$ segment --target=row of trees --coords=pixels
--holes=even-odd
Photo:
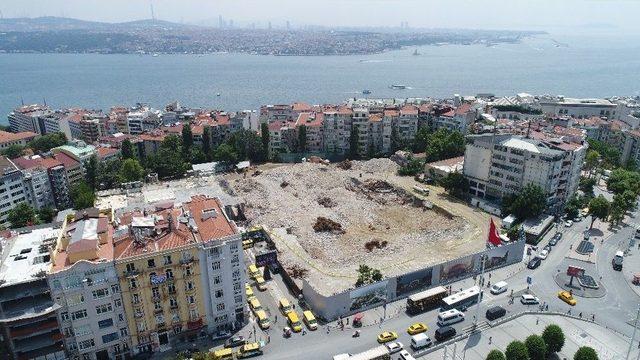
[[[507,347],[504,353],[502,351],[495,349],[490,352],[485,360],[545,360],[553,354],[560,352],[564,345],[565,341],[565,337],[563,331],[559,326],[553,324],[547,326],[544,330],[541,336],[537,335],[531,335],[526,338],[524,342],[518,341],[512,341]],[[573,360],[598,360],[597,354],[593,348],[584,346],[580,348],[574,355]]]

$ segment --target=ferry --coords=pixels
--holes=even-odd
[[[365,90],[362,90],[362,94],[369,95],[367,94],[371,94],[371,91],[367,89],[363,89]]]
[[[406,85],[398,84],[394,84],[390,85],[391,90],[392,89],[399,90],[407,89],[407,87]]]

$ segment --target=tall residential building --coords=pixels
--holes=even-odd
[[[324,135],[324,151],[330,154],[334,154],[343,155],[347,153],[349,149],[349,140],[351,132],[351,119],[353,111],[349,108],[345,106],[341,106],[336,108],[326,109],[324,113],[323,131]]]
[[[305,148],[306,152],[320,152],[324,149],[323,136],[323,121],[324,117],[323,113],[307,112],[302,112],[298,117],[296,124],[296,130],[300,132],[300,127],[304,126],[306,132],[304,142],[305,140]],[[298,140],[302,142],[302,139]]]
[[[515,194],[528,184],[532,183],[541,187],[546,195],[548,211],[553,212],[561,210],[566,201],[575,193],[578,187],[580,172],[588,145],[584,143],[567,142],[556,138],[541,140],[515,135],[472,135],[467,137],[464,164],[464,175],[469,179],[471,195],[475,197],[493,202],[499,202],[507,195]]]
[[[30,157],[23,157],[12,160],[17,167],[21,169],[23,173],[29,173],[35,169],[45,169],[48,176],[49,186],[51,192],[48,196],[51,196],[54,204],[60,210],[70,207],[70,186],[67,175],[66,169],[62,163],[53,157],[42,157],[37,155]],[[46,199],[47,195],[36,187],[33,192],[34,194],[33,198],[42,203],[46,203],[47,200],[37,200],[38,194],[42,195],[42,199]]]
[[[458,131],[463,134],[467,134],[468,127],[474,123],[476,116],[476,112],[469,103],[463,103],[459,106],[451,109],[441,114],[433,119],[433,128],[436,129],[445,128],[454,131]]]
[[[24,189],[23,178],[23,174],[13,162],[4,156],[0,156],[0,223],[4,226],[8,225],[7,217],[10,211],[19,203],[28,201]]]
[[[151,131],[158,128],[162,125],[162,120],[160,115],[158,111],[153,110],[146,107],[141,106],[133,110],[128,113],[126,119],[127,123],[127,127],[129,134],[135,135],[140,134],[144,132]]]
[[[35,104],[31,105],[27,105],[16,109],[8,115],[8,120],[10,125],[11,131],[15,133],[22,132],[30,132],[42,134],[41,123],[42,120],[53,112],[46,106]]]
[[[55,311],[60,307],[52,300],[45,274],[50,265],[50,249],[54,246],[61,230],[49,227],[32,229],[22,234],[12,234],[0,240],[0,355],[1,359],[24,360],[30,359],[45,360],[67,360],[62,337]]]
[[[48,171],[45,167],[39,166],[38,166],[22,170],[23,175],[24,189],[27,199],[30,205],[37,210],[45,208],[55,208],[55,203],[49,179]]]
[[[539,106],[544,114],[566,115],[578,118],[589,118],[595,116],[606,117],[610,119],[618,119],[617,108],[619,106],[606,99],[590,99],[568,98],[560,95],[558,96],[544,96],[539,99]]]
[[[114,265],[114,246],[113,242],[114,230],[111,210],[100,211],[94,208],[79,211],[65,221],[52,256],[52,262],[47,278],[52,293],[52,297],[59,308],[57,312],[69,359],[88,360],[105,360],[110,359],[123,360],[129,357],[130,350],[129,331],[122,299],[119,282]]]

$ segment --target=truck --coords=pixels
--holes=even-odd
[[[617,271],[621,271],[622,270],[624,255],[625,254],[621,251],[617,251],[613,259],[612,258],[612,263],[613,269]]]

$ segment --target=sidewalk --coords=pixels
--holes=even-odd
[[[565,335],[565,344],[562,350],[558,355],[560,359],[572,359],[579,346],[592,346],[597,352],[600,359],[615,360],[624,360],[629,346],[629,338],[624,337],[595,323],[575,319],[558,315],[525,315],[493,328],[472,335],[468,338],[455,343],[457,355],[466,360],[484,360],[491,349],[505,349],[511,341],[516,340],[524,341],[526,337],[532,334],[541,334],[547,325],[556,324],[562,328]],[[443,348],[421,357],[423,359],[443,359],[445,352]],[[638,345],[634,343],[630,359],[635,359],[638,355]],[[448,346],[447,353],[450,357],[454,348],[453,344]]]

